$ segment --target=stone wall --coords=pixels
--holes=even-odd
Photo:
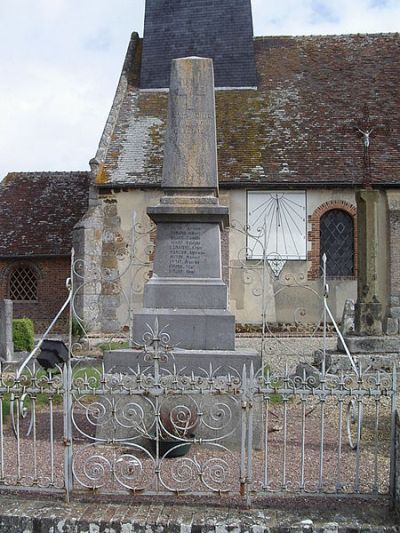
[[[95,281],[95,273],[99,271],[101,266],[103,223],[103,211],[100,204],[90,208],[86,214],[74,228],[73,239],[73,244],[75,252],[74,265],[74,293],[73,304],[75,317],[81,321],[82,325],[90,331],[101,331],[101,324],[99,319],[100,309],[101,286]]]
[[[387,513],[387,507],[379,500],[366,500],[359,498],[337,500],[326,498],[301,498],[301,505],[298,498],[269,500],[268,505],[251,507],[246,506],[244,498],[238,502],[234,500],[229,507],[212,505],[207,500],[195,499],[185,505],[185,496],[171,497],[171,501],[160,501],[154,498],[146,500],[135,494],[129,503],[125,500],[101,502],[75,501],[69,504],[53,496],[52,498],[44,499],[3,495],[0,501],[0,530],[9,533],[33,533],[41,531],[67,533],[72,531],[84,533],[94,532],[153,533],[292,533],[349,533],[364,532],[385,533],[398,531],[398,520]]]
[[[315,262],[315,239],[316,235],[312,217],[310,217],[307,224],[308,242],[308,260],[287,261],[278,280],[274,281],[270,273],[264,281],[267,322],[291,323],[301,315],[304,322],[312,323],[320,321],[322,309],[320,299],[317,295],[322,295],[320,276],[314,276],[312,280],[307,278]],[[229,247],[230,259],[230,303],[232,312],[236,315],[236,321],[240,323],[261,323],[261,297],[259,296],[262,282],[262,269],[246,272],[242,267],[246,244],[246,236],[235,230],[233,226],[245,227],[247,223],[247,214],[246,189],[223,190],[221,194],[221,205],[229,205],[231,223]],[[342,189],[329,190],[315,189],[307,191],[307,214],[312,214],[322,205],[329,203],[336,208],[342,205],[351,206],[353,213],[355,208],[354,191]],[[356,299],[356,277],[347,279],[329,279],[330,292],[329,304],[336,319],[341,320],[345,300],[349,298]],[[254,260],[243,264],[254,267]]]

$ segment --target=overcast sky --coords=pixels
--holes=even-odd
[[[9,171],[70,170],[88,170],[88,161],[93,157],[111,105],[131,32],[137,30],[142,37],[145,0],[0,0],[0,179]],[[400,30],[400,0],[259,0],[252,0],[255,35],[286,35],[395,32]]]

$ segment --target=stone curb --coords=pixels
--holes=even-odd
[[[127,505],[110,503],[89,503],[75,502],[68,504],[58,501],[44,501],[18,498],[9,496],[0,496],[0,532],[9,533],[166,533],[329,533],[357,533],[400,532],[400,524],[394,517],[373,516],[370,522],[365,516],[363,521],[351,514],[337,516],[337,521],[325,520],[319,516],[321,510],[307,513],[318,518],[314,520],[301,517],[301,509],[296,510],[258,509],[247,510],[193,506],[150,504]]]

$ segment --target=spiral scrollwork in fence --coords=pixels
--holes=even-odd
[[[155,479],[154,464],[154,459],[144,448],[131,444],[123,449],[119,448],[104,447],[101,449],[92,445],[84,447],[75,454],[72,466],[74,477],[78,486],[94,490],[98,490],[106,487],[117,491],[122,488],[134,491],[141,491],[152,485]]]

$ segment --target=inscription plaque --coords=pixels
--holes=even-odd
[[[195,226],[188,228],[183,226],[172,229],[170,238],[169,275],[194,276],[199,269],[202,261],[206,255],[201,238],[201,228]]]
[[[221,278],[219,231],[218,224],[192,223],[185,224],[175,223],[160,223],[157,227],[157,244],[154,265],[154,271],[158,277],[185,278]]]

